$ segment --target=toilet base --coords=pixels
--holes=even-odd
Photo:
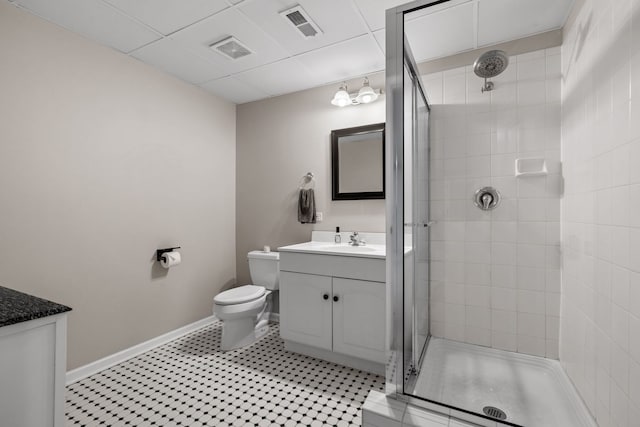
[[[255,318],[244,318],[242,319],[225,320],[223,323],[221,341],[220,346],[222,351],[228,351],[244,347],[252,344],[257,340],[266,335],[269,331],[269,326],[267,321],[261,321],[256,325]]]
[[[220,346],[223,351],[231,350],[249,345],[255,342],[255,317],[249,317],[247,318],[229,319],[223,321],[222,334]]]
[[[269,331],[269,326],[267,318],[259,321],[255,327],[255,339],[257,340],[261,338],[266,335]]]
[[[226,351],[237,349],[253,344],[258,339],[264,336],[269,330],[268,321],[271,305],[270,291],[267,291],[263,297],[257,300],[242,304],[223,306],[218,306],[214,304],[214,315],[217,315],[222,322],[222,333],[220,346],[221,350]]]

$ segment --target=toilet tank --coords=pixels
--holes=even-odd
[[[279,252],[274,252],[252,251],[248,253],[248,259],[251,278],[254,285],[264,286],[267,289],[273,290],[278,289],[279,281]]]

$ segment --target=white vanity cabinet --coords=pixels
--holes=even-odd
[[[280,333],[283,339],[289,340],[324,349],[332,350],[332,312],[333,308],[332,299],[332,277],[281,271],[280,276]]]
[[[375,372],[383,372],[385,357],[385,259],[378,257],[362,257],[290,252],[280,250],[280,333],[288,350]]]
[[[334,299],[338,297],[338,301],[333,302],[333,351],[381,363],[385,361],[385,283],[338,278],[333,278],[333,285]]]
[[[0,285],[0,427],[63,427],[65,423],[65,387],[67,312],[71,310],[69,307],[4,287]]]
[[[0,328],[0,402],[0,425],[15,427],[63,427],[65,422],[64,413],[64,403],[66,360],[66,314],[59,314]]]

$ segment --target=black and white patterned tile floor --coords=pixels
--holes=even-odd
[[[191,427],[262,426],[361,426],[361,405],[371,389],[383,391],[384,377],[285,351],[277,324],[272,325],[269,333],[252,346],[228,352],[220,352],[221,322],[216,322],[127,361],[68,386],[66,396],[66,426],[187,426]]]

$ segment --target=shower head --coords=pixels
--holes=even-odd
[[[474,63],[474,73],[481,78],[492,78],[502,73],[508,65],[509,61],[507,54],[501,50],[493,50],[483,53]]]
[[[492,50],[484,53],[475,61],[473,66],[474,72],[477,76],[485,79],[485,84],[481,92],[493,90],[493,82],[487,82],[486,79],[494,77],[502,73],[507,68],[509,61],[507,54],[501,50]]]

